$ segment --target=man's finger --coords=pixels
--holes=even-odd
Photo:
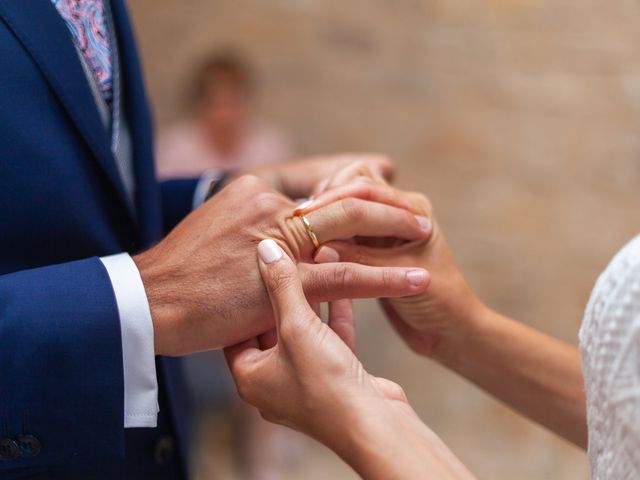
[[[255,337],[249,339],[235,345],[224,348],[224,354],[230,369],[233,376],[236,377],[240,370],[242,370],[246,364],[252,360],[260,351],[258,341]]]
[[[311,308],[305,296],[296,266],[273,239],[265,239],[258,244],[259,268],[273,307],[277,330],[285,323],[293,323],[298,320],[312,318],[316,316]]]
[[[335,240],[349,239],[357,236],[372,237],[394,237],[410,241],[427,239],[431,233],[432,227],[431,221],[425,217],[415,215],[407,210],[379,203],[353,198],[346,198],[311,212],[306,215],[320,243]]]
[[[328,313],[328,325],[343,341],[351,350],[355,352],[355,342],[356,338],[355,331],[355,318],[351,299],[343,299],[329,302]],[[339,262],[340,258],[337,252],[326,247],[320,249],[315,258],[316,263],[332,263]]]
[[[267,350],[273,347],[277,344],[277,332],[274,328],[262,334],[257,337],[258,343],[261,350]]]
[[[351,263],[328,263],[326,264],[299,264],[298,268],[305,292],[310,302],[332,301],[347,298],[370,298],[410,296],[423,292],[429,286],[430,276],[426,270],[419,268],[374,267]]]

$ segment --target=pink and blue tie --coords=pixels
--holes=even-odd
[[[96,83],[106,103],[111,106],[113,92],[112,61],[109,34],[105,17],[105,6],[102,0],[51,0],[65,21],[72,35],[74,43],[81,52],[90,68]]]

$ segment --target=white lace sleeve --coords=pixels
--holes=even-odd
[[[597,282],[587,308],[580,334],[580,341],[585,379],[589,433],[589,456],[593,478],[598,480],[611,479],[640,479],[640,237],[636,237],[616,256]]]

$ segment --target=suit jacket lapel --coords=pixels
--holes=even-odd
[[[6,24],[29,53],[57,96],[109,179],[128,212],[131,216],[124,188],[111,151],[109,136],[101,121],[98,110],[84,71],[68,30],[64,21],[50,0],[0,0],[0,17]]]

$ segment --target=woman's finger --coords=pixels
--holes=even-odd
[[[258,252],[260,260],[259,267],[264,283],[269,295],[274,311],[276,329],[280,330],[284,324],[294,325],[303,320],[307,321],[311,318],[317,318],[306,299],[298,273],[295,265],[274,240],[266,239],[260,242],[258,246]]]
[[[415,215],[404,209],[354,198],[347,198],[306,214],[308,220],[320,243],[336,240],[350,239],[357,236],[372,237],[393,237],[410,241],[428,239],[432,229],[431,221],[426,217]]]
[[[360,161],[354,161],[337,169],[334,174],[326,178],[316,186],[312,193],[315,196],[319,195],[326,190],[331,190],[353,182],[357,179],[366,179],[367,183],[386,184],[390,183],[393,178],[394,172],[394,166],[385,156],[361,156]]]
[[[295,213],[308,213],[340,200],[351,197],[384,204],[411,211],[413,210],[413,203],[405,195],[389,185],[373,183],[362,178],[357,178],[348,183],[331,189],[327,189],[317,195],[311,200],[303,203],[296,208]]]
[[[305,293],[310,302],[319,302],[332,301],[347,298],[353,299],[363,298],[398,297],[414,295],[425,291],[430,282],[429,272],[421,268],[377,267],[342,262],[340,263],[314,264],[303,263],[298,265],[298,269]]]
[[[316,259],[322,259],[328,256],[338,256],[343,262],[347,262],[378,267],[390,264],[401,266],[402,264],[398,258],[402,254],[403,246],[391,247],[384,247],[380,248],[358,244],[347,241],[335,241],[322,245],[316,252],[314,259],[317,263],[325,263]]]
[[[333,157],[337,160],[335,164],[336,168],[333,174],[329,177],[331,182],[346,181],[346,179],[361,175],[368,175],[374,178],[381,178],[385,181],[390,182],[393,178],[395,171],[394,165],[389,158],[384,155],[376,154],[348,154],[337,157]]]
[[[329,189],[339,187],[358,177],[365,177],[376,183],[386,183],[385,179],[382,174],[376,166],[366,162],[363,161],[359,162],[355,162],[340,170],[334,174],[330,181],[325,188]]]
[[[351,298],[333,301],[329,303],[328,325],[342,340],[354,353],[355,351],[356,336],[355,327],[355,317]]]
[[[322,245],[315,254],[314,259],[318,257],[334,256],[339,257],[341,261],[377,267],[382,267],[387,265],[402,266],[408,267],[416,264],[415,250],[417,245],[413,243],[406,243],[399,245],[379,247],[353,243],[348,241],[333,241]],[[433,241],[435,233],[434,231],[430,240]]]
[[[328,315],[328,325],[343,341],[351,350],[355,352],[355,318],[351,299],[343,299],[329,302]],[[332,263],[339,262],[340,258],[336,251],[326,248],[318,252],[314,260],[318,263]]]

